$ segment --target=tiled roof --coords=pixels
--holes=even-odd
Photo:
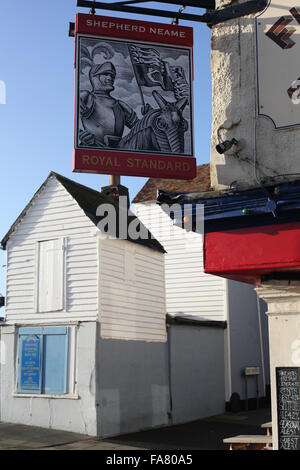
[[[152,200],[156,200],[157,196],[157,189],[178,192],[211,191],[210,180],[210,164],[202,164],[197,167],[197,176],[192,180],[180,180],[157,178],[150,178],[139,192],[135,197],[132,202],[135,203],[139,203],[148,201]]]

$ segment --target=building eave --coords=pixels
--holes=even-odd
[[[239,228],[286,223],[300,220],[300,181],[268,187],[262,187],[241,191],[226,191],[201,193],[178,193],[163,191],[158,191],[157,203],[171,205],[177,203],[183,208],[186,205],[192,206],[193,226],[196,226],[196,220],[197,214],[196,207],[200,204],[204,206],[204,212],[205,232],[218,231]],[[183,223],[184,212],[182,209],[182,220],[174,220],[175,224],[181,226]]]
[[[101,220],[101,216],[97,216],[97,207],[102,203],[108,203],[113,204],[116,210],[116,215],[119,215],[119,208],[117,204],[110,199],[104,194],[73,181],[55,172],[51,171],[46,179],[17,218],[1,241],[1,246],[5,251],[8,240],[26,215],[28,211],[37,198],[44,189],[50,179],[51,178],[55,178],[73,198],[96,227]],[[148,238],[136,238],[138,239],[131,238],[128,233],[126,240],[144,246],[162,253],[166,252],[162,245],[153,236],[147,229]],[[128,224],[138,218],[132,213],[127,213],[127,220]]]
[[[36,199],[43,190],[51,177],[53,176],[53,172],[50,172],[50,173],[46,179],[36,192],[22,211],[13,223],[6,234],[1,241],[1,246],[4,251],[6,249],[6,245],[10,237],[15,230],[16,228],[25,216],[32,205],[35,201]]]

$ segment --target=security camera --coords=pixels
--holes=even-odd
[[[219,154],[223,154],[232,148],[233,145],[237,145],[238,143],[238,141],[234,138],[229,141],[227,140],[222,143],[218,144],[216,147],[216,149]]]

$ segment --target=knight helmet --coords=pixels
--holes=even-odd
[[[92,77],[103,74],[109,74],[109,73],[115,76],[116,76],[116,70],[114,66],[111,62],[105,62],[102,64],[98,64],[91,67],[90,75]]]

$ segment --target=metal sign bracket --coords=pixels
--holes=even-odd
[[[260,12],[266,8],[269,0],[251,0],[239,5],[231,6],[222,9],[209,12],[202,17],[207,17],[207,22],[208,26],[212,26],[235,18],[246,16],[251,14]]]
[[[202,0],[196,1],[174,0],[161,0],[160,3],[170,3],[168,4],[187,6],[207,9],[206,13],[202,15],[184,13],[180,10],[176,12],[165,10],[132,6],[129,4],[140,3],[146,3],[150,0],[132,0],[110,3],[105,3],[96,1],[82,0],[77,0],[77,7],[84,7],[94,11],[98,9],[123,12],[146,15],[170,18],[173,20],[182,20],[200,22],[205,23],[209,26],[211,26],[236,18],[259,12],[266,8],[269,0],[250,0],[242,4],[228,7],[219,10],[215,10],[215,0]]]

